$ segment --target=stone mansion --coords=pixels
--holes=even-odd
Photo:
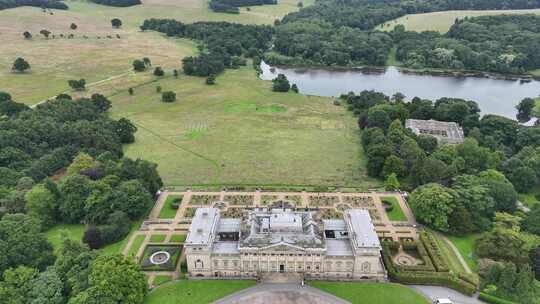
[[[316,212],[306,211],[295,211],[291,209],[273,209],[257,208],[251,211],[246,210],[242,219],[230,218],[221,218],[219,208],[197,208],[187,238],[184,244],[189,277],[218,278],[257,278],[269,273],[293,273],[311,279],[352,280],[386,280],[386,274],[381,257],[381,247],[368,211],[363,209],[350,209],[345,211],[342,219],[321,220]]]

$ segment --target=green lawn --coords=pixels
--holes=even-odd
[[[151,235],[150,240],[150,242],[155,243],[160,243],[164,242],[164,241],[166,237],[166,235],[156,234],[155,235]]]
[[[61,231],[65,231],[70,239],[76,241],[81,242],[86,227],[82,224],[58,224],[51,228],[45,232],[45,236],[50,243],[52,244],[55,251],[60,247],[61,243]]]
[[[255,285],[255,281],[243,280],[239,281],[233,280],[210,280],[206,281],[188,280],[180,280],[173,283],[164,285],[156,288],[147,296],[144,302],[146,304],[175,304],[179,303],[186,304],[206,304],[226,296],[235,292]]]
[[[173,218],[175,217],[178,210],[179,209],[176,209],[172,208],[172,203],[174,203],[175,199],[180,199],[183,197],[180,195],[168,195],[164,204],[161,210],[160,209],[159,218],[162,219],[168,219]]]
[[[381,197],[381,201],[386,202],[391,204],[393,208],[390,212],[386,212],[388,217],[391,221],[407,221],[407,218],[404,213],[399,204],[399,203],[395,197],[390,196],[388,197]]]
[[[153,285],[157,286],[163,284],[172,280],[172,277],[169,275],[158,275],[154,278]]]
[[[127,255],[130,256],[135,256],[139,250],[141,246],[144,241],[145,237],[145,235],[139,235],[137,236],[136,236],[129,250]]]
[[[540,9],[532,9],[530,10],[474,10],[452,11],[437,12],[418,14],[407,15],[387,22],[377,27],[377,29],[388,31],[392,30],[397,24],[403,24],[407,30],[420,31],[434,30],[443,33],[447,32],[454,22],[456,18],[472,17],[488,15],[511,14],[522,14],[527,13],[540,14]]]
[[[170,242],[184,242],[187,236],[188,235],[172,235],[171,240],[170,238]]]
[[[313,281],[308,284],[314,287],[349,301],[353,304],[427,304],[431,303],[429,300],[419,293],[408,287],[402,285],[389,283],[369,283],[347,282],[335,282]]]
[[[456,247],[471,269],[471,270],[476,271],[476,258],[474,255],[474,244],[476,240],[480,237],[480,234],[470,234],[463,236],[447,236],[450,240]]]

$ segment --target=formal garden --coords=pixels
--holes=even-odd
[[[438,242],[435,235],[430,232],[424,231],[419,233],[419,239],[415,240],[408,238],[402,238],[398,241],[388,240],[383,240],[382,244],[383,250],[383,260],[389,276],[394,281],[406,284],[416,284],[439,285],[451,288],[465,294],[471,295],[477,290],[479,283],[477,275],[453,271],[448,260]]]

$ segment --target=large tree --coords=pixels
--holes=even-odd
[[[99,255],[91,265],[91,271],[89,277],[89,288],[75,297],[70,303],[77,304],[119,303],[126,304],[142,304],[147,291],[147,282],[146,277],[140,270],[137,264],[131,260],[119,254],[112,255]]]
[[[410,201],[411,207],[417,219],[431,228],[445,232],[449,230],[448,218],[455,206],[454,201],[455,194],[453,190],[444,187],[439,184],[431,183],[422,186],[413,191],[410,197]]]
[[[43,228],[47,228],[52,226],[56,220],[57,201],[55,195],[48,190],[43,184],[40,184],[35,186],[29,191],[25,194],[26,207],[28,214],[36,218],[40,219],[42,224]]]
[[[12,68],[13,71],[22,72],[26,71],[26,70],[30,69],[30,64],[24,59],[20,57],[18,57],[14,62]]]

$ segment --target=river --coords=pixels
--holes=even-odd
[[[416,96],[425,99],[435,100],[442,97],[452,97],[473,100],[477,102],[483,114],[496,114],[515,119],[516,110],[515,106],[523,99],[527,97],[537,97],[540,93],[540,81],[534,81],[524,83],[517,81],[476,77],[464,77],[421,75],[412,74],[400,72],[396,67],[387,67],[384,72],[368,73],[358,70],[333,70],[317,69],[273,68],[262,61],[261,65],[262,73],[260,77],[265,80],[272,80],[279,74],[285,74],[291,84],[296,84],[302,94],[325,96],[337,96],[351,91],[358,93],[364,90],[375,90],[390,96],[397,92],[401,92],[409,100]]]

